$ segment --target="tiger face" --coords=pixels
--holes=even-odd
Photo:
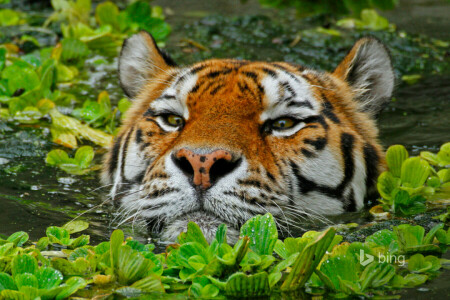
[[[330,215],[359,210],[364,206],[364,199],[384,165],[383,152],[377,140],[377,129],[373,118],[390,98],[394,84],[394,76],[388,52],[381,42],[373,38],[364,38],[358,41],[333,73],[315,71],[302,66],[279,62],[274,63],[216,59],[205,61],[186,67],[179,67],[165,54],[159,50],[152,37],[144,31],[127,39],[122,48],[119,63],[120,82],[125,93],[133,102],[120,131],[106,157],[102,178],[104,183],[112,185],[111,195],[122,207],[123,219],[138,217],[146,221],[151,231],[160,232],[163,239],[174,240],[190,220],[198,223],[208,239],[212,239],[218,224],[228,224],[230,239],[237,238],[237,229],[248,219],[257,214],[272,213],[283,232],[300,225],[296,218]]]

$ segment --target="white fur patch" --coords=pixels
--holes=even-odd
[[[378,111],[382,107],[385,102],[389,100],[392,94],[395,79],[389,55],[382,43],[372,39],[361,45],[352,63],[351,69],[352,79],[352,86],[360,103],[361,110],[365,111],[374,112]]]
[[[301,168],[301,174],[306,178],[320,185],[326,186],[334,188],[338,186],[344,178],[344,174],[341,161],[343,160],[337,153],[333,153],[328,147],[321,151],[315,152],[319,156],[309,158],[305,160],[299,164]]]
[[[152,63],[149,56],[151,51],[148,46],[147,42],[141,34],[136,34],[129,38],[122,49],[121,56],[119,62],[119,70],[120,82],[128,94],[133,98],[139,92],[149,78],[148,74],[155,70],[158,67]]]
[[[126,155],[124,159],[124,175],[123,173],[124,178],[128,180],[132,180],[143,171],[147,168],[147,163],[144,159],[144,155],[140,149],[138,144],[133,140],[135,139],[130,139],[128,146]]]
[[[363,158],[361,153],[357,151],[354,151],[355,172],[353,178],[351,185],[353,189],[354,193],[354,197],[356,204],[356,208],[357,210],[361,209],[364,205],[364,200],[366,192],[366,186],[365,182],[366,178],[366,170],[364,162],[364,158]]]

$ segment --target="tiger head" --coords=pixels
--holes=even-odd
[[[102,176],[104,183],[112,185],[111,195],[121,206],[124,220],[136,217],[145,220],[152,231],[160,232],[163,239],[174,240],[190,220],[198,223],[207,238],[212,238],[218,225],[224,223],[228,225],[230,238],[236,237],[239,226],[254,215],[269,212],[274,216],[283,231],[299,225],[296,218],[330,215],[363,208],[366,194],[373,188],[375,180],[384,167],[383,151],[377,140],[377,130],[374,117],[390,98],[394,84],[394,74],[388,52],[382,43],[370,37],[360,39],[332,73],[313,70],[302,66],[283,62],[256,62],[228,59],[212,59],[181,68],[159,49],[150,34],[142,32],[126,40],[121,51],[119,63],[119,75],[122,88],[133,104],[127,113],[120,131],[106,157]]]

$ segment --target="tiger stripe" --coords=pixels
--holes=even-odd
[[[284,62],[255,62],[231,59],[213,59],[185,67],[176,67],[147,34],[143,32],[130,38],[124,45],[119,62],[121,85],[133,101],[120,131],[104,161],[103,182],[112,184],[111,196],[119,202],[124,212],[124,219],[131,215],[143,217],[150,231],[162,233],[163,238],[173,240],[189,220],[198,221],[208,240],[214,236],[215,226],[223,222],[229,226],[231,235],[238,236],[237,228],[255,214],[272,213],[285,231],[291,226],[299,226],[292,221],[298,217],[314,216],[318,218],[327,215],[359,210],[367,203],[366,194],[374,190],[375,179],[385,167],[384,154],[377,138],[378,132],[373,118],[390,96],[393,85],[393,75],[389,57],[384,46],[373,38],[360,39],[333,73],[316,71],[306,67]],[[210,183],[198,187],[193,179],[196,171],[208,176]],[[165,118],[169,114],[183,119],[179,126],[170,125]],[[229,153],[226,159],[213,160],[213,153]],[[280,120],[289,127],[279,128],[274,125]],[[175,154],[190,153],[195,159]],[[197,170],[196,162],[206,164]]]

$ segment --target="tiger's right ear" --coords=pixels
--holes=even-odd
[[[125,40],[123,44],[119,59],[119,78],[122,89],[127,96],[132,99],[138,94],[148,80],[156,76],[159,72],[164,72],[171,68],[176,66],[175,62],[166,54],[159,49],[153,37],[147,31],[142,31]]]

